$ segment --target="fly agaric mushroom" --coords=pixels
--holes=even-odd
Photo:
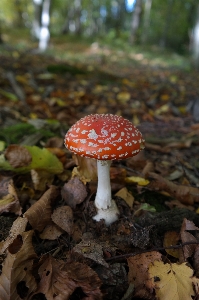
[[[99,221],[104,218],[106,225],[109,225],[118,219],[119,212],[115,202],[111,197],[110,170],[111,160],[118,160],[134,156],[140,152],[144,147],[144,141],[140,132],[130,121],[120,116],[109,114],[92,114],[94,115],[89,115],[79,120],[70,128],[65,137],[65,146],[71,151],[78,155],[97,159],[98,183],[95,201],[95,205],[97,209],[97,215],[93,217],[94,220]]]

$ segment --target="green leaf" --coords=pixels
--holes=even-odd
[[[42,149],[36,146],[23,146],[29,151],[30,155],[31,153],[32,159],[31,163],[27,166],[16,168],[12,167],[9,162],[5,159],[4,154],[0,155],[0,169],[13,171],[15,172],[22,173],[26,173],[30,171],[31,169],[40,170],[44,170],[50,173],[55,174],[59,174],[63,172],[63,166],[62,164],[57,157],[48,150],[44,148]]]

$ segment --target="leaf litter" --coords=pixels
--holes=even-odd
[[[12,222],[5,232],[9,232],[6,237],[1,231],[0,250],[2,270],[0,277],[0,300],[28,299],[36,300],[45,299],[137,299],[168,299],[168,291],[170,299],[197,299],[199,290],[199,237],[198,233],[199,223],[198,209],[199,195],[199,130],[197,114],[197,100],[199,92],[198,75],[195,71],[188,73],[175,69],[154,68],[144,65],[129,67],[115,64],[112,72],[107,73],[107,65],[98,66],[94,72],[88,70],[90,66],[76,66],[66,62],[63,70],[63,63],[46,56],[27,53],[16,58],[12,55],[2,58],[1,74],[5,74],[12,63],[13,71],[10,75],[20,87],[20,95],[14,90],[8,79],[0,81],[0,124],[2,128],[0,136],[0,196],[1,230],[6,226],[6,220],[10,217]],[[97,223],[91,218],[96,214],[93,202],[97,187],[96,162],[73,156],[63,145],[63,137],[69,127],[82,117],[92,113],[111,113],[121,115],[137,125],[146,140],[146,149],[136,157],[112,163],[111,170],[111,188],[120,212],[119,220],[107,228],[102,220]]]

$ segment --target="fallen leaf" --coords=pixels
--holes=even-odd
[[[117,100],[122,103],[125,103],[130,100],[131,96],[129,92],[121,92],[117,94]]]
[[[131,208],[133,207],[134,199],[133,195],[129,192],[128,191],[126,187],[125,187],[121,189],[114,195],[120,197],[129,205],[130,209]]]
[[[60,260],[55,260],[53,257],[49,256],[44,262],[39,269],[39,274],[41,279],[39,283],[38,288],[35,294],[39,293],[43,293],[47,300],[55,299],[55,294],[57,299],[62,300],[68,300],[73,293],[77,288],[81,288],[85,295],[87,299],[92,300],[102,300],[102,294],[100,290],[101,282],[99,278],[95,272],[91,268],[86,265],[76,262],[69,263],[65,263]]]
[[[97,165],[96,160],[85,157],[83,157],[74,154],[73,157],[75,164],[79,167],[75,167],[72,172],[72,177],[78,176],[83,183],[86,184],[86,183],[91,181],[92,180],[97,180]]]
[[[87,191],[86,187],[78,177],[75,177],[71,179],[66,183],[65,183],[61,191],[61,194],[66,204],[70,206],[71,208],[75,208],[77,204],[79,204],[83,202],[87,196]]]
[[[3,265],[2,273],[0,277],[0,290],[1,300],[19,300],[23,299],[29,295],[36,290],[37,285],[34,277],[32,274],[32,270],[33,260],[37,258],[36,254],[32,245],[32,240],[33,230],[26,232],[24,232],[20,235],[18,235],[8,249],[8,253]],[[20,292],[17,288],[22,282],[25,286],[23,291],[21,295],[18,293]]]
[[[14,185],[13,180],[9,178],[4,178],[0,183],[0,213],[7,212],[16,213],[14,214],[20,215],[21,213],[21,207]]]
[[[55,186],[51,186],[42,196],[39,200],[32,205],[24,214],[27,218],[32,227],[40,232],[45,228],[45,227],[51,220],[52,207],[51,206],[52,202],[56,200],[56,199],[59,194],[59,189]]]
[[[161,261],[154,261],[151,265],[149,269],[149,275],[155,287],[156,295],[160,300],[188,300],[193,299],[190,297],[195,295],[194,294],[192,283],[193,270],[184,263],[179,265],[175,263],[173,264],[165,264]]]
[[[83,240],[72,249],[73,253],[78,253],[79,255],[90,259],[98,264],[105,266],[107,268],[108,268],[108,264],[105,260],[103,256],[103,246],[93,239],[81,239]]]
[[[54,240],[55,240],[65,232],[64,230],[63,230],[58,226],[52,222],[46,226],[40,235],[39,235],[41,239]]]
[[[178,232],[176,231],[167,231],[164,236],[163,246],[166,248],[167,247],[174,246],[178,244],[180,239],[180,236]],[[180,257],[180,253],[178,252],[182,252],[182,249],[165,249],[166,252],[170,255],[176,258],[178,258]],[[182,253],[181,254],[182,256]]]
[[[73,230],[73,212],[70,206],[60,206],[62,207],[58,207],[53,213],[51,217],[54,223],[69,234],[71,234]]]
[[[53,183],[54,178],[54,174],[48,172],[44,170],[35,170],[33,169],[30,171],[32,180],[34,187],[35,190],[42,191],[46,190],[46,187],[49,186]]]
[[[181,227],[180,234],[181,239],[182,243],[193,242],[197,242],[197,240],[193,235],[195,231],[199,231],[199,229],[193,222],[186,219],[184,219]],[[189,244],[191,245],[187,245],[183,246],[183,256],[185,259],[185,260],[189,257],[191,257],[195,250],[197,246],[197,244]],[[189,232],[187,231],[193,231],[193,234]]]
[[[155,261],[160,260],[162,256],[159,252],[153,251],[149,253],[138,254],[138,255],[131,257],[130,256],[127,260],[129,269],[128,277],[128,281],[129,283],[133,283],[135,288],[135,296],[140,297],[150,295],[152,292],[154,285],[151,280],[148,272],[150,264]]]
[[[24,232],[27,225],[28,221],[26,217],[18,217],[13,223],[12,227],[11,228],[8,236],[5,241],[1,241],[0,244],[0,254],[4,254],[3,253],[9,246],[17,236],[22,234]]]
[[[129,177],[126,177],[125,180],[127,183],[136,183],[140,186],[145,186],[149,184],[149,180],[145,179],[141,177],[133,176]]]
[[[7,149],[10,149],[8,153],[9,153],[8,157],[11,161],[13,165],[17,166],[19,167],[13,167],[10,162],[6,159],[5,155],[0,155],[0,167],[4,170],[8,170],[21,173],[25,173],[30,171],[31,169],[40,170],[44,170],[50,173],[57,174],[59,174],[63,172],[63,165],[57,157],[45,148],[42,149],[36,146],[19,146],[15,145],[15,147],[9,148]],[[25,159],[22,158],[24,157],[18,154],[21,151],[27,154],[25,154]],[[31,156],[31,161],[27,166],[26,164],[30,158]],[[18,159],[18,155],[20,159],[19,161]],[[27,153],[28,150],[29,156]]]
[[[22,146],[18,145],[9,145],[4,154],[5,156],[5,157],[13,168],[27,167],[31,162],[32,160],[32,158],[28,150]]]

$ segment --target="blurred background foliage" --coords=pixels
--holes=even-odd
[[[61,38],[61,42],[66,42],[65,37],[69,36],[75,39],[83,39],[95,42],[103,41],[112,44],[121,48],[141,46],[143,49],[152,46],[157,48],[161,51],[169,50],[177,53],[181,55],[187,55],[191,56],[194,67],[199,68],[199,4],[197,0],[186,0],[184,1],[174,0],[91,0],[31,0],[0,0],[0,33],[1,43],[6,43],[9,34],[12,30],[18,37],[22,34],[26,33],[32,41],[38,41],[38,48],[42,51],[47,49],[52,38]]]

